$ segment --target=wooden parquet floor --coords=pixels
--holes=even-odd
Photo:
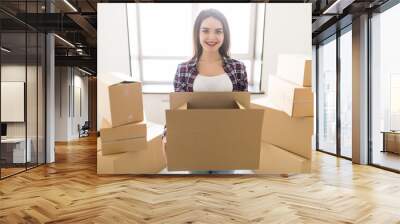
[[[40,167],[4,180],[0,181],[0,223],[368,223],[375,224],[400,223],[400,175],[382,170],[373,167],[354,165],[349,161],[321,153],[315,152],[312,173],[308,174],[292,175],[287,178],[276,175],[211,176],[207,175],[189,176],[162,176],[158,175],[140,176],[121,175],[117,176],[96,176],[96,149],[95,138],[86,138],[83,140],[57,146],[56,163]]]

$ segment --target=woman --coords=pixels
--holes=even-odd
[[[175,92],[203,92],[207,91],[218,92],[247,91],[248,87],[246,68],[243,63],[237,60],[230,58],[229,54],[230,42],[230,33],[228,24],[224,15],[216,9],[202,10],[196,19],[193,32],[194,48],[194,55],[190,61],[179,64],[178,66],[174,81],[174,86]],[[214,173],[232,174],[233,171],[191,171],[195,174]]]
[[[216,9],[202,10],[196,19],[193,32],[194,48],[194,55],[191,60],[180,64],[178,66],[174,81],[174,86],[175,92],[211,91],[217,92],[222,91],[247,91],[248,87],[246,68],[243,63],[237,60],[230,58],[229,54],[230,42],[230,33],[228,24],[224,15]]]

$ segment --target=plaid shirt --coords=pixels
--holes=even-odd
[[[174,86],[175,92],[193,92],[193,84],[195,79],[198,74],[197,65],[197,59],[193,59],[189,61],[179,64],[177,70],[174,80]],[[247,76],[245,65],[241,62],[237,60],[223,57],[224,61],[223,68],[229,77],[232,82],[233,86],[233,91],[247,91],[248,87]]]

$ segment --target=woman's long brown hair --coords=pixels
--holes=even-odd
[[[223,27],[224,39],[223,43],[219,49],[219,54],[223,57],[229,58],[230,52],[229,54],[230,44],[230,32],[227,20],[225,16],[219,11],[215,9],[208,9],[206,10],[202,10],[197,17],[194,24],[193,35],[194,51],[194,55],[192,59],[199,59],[202,53],[203,49],[200,43],[199,37],[200,27],[202,22],[206,19],[210,17],[212,17],[218,20],[222,23]]]

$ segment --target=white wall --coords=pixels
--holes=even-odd
[[[277,70],[277,59],[280,54],[293,54],[304,55],[311,59],[312,55],[312,12],[311,3],[301,3],[297,4],[291,3],[272,3],[266,5],[266,22],[265,26],[263,63],[262,86],[262,90],[267,92],[268,75],[275,75]]]
[[[25,67],[25,65],[11,64],[1,65],[1,81],[11,81],[26,82],[26,70],[28,75],[36,74],[36,67],[30,66]],[[26,122],[8,122],[7,129],[7,133],[8,137],[25,137],[25,130]],[[33,102],[36,98],[36,89],[30,88],[26,90],[30,90],[27,94],[28,98],[27,103]],[[36,121],[36,114],[33,114],[31,110],[27,109],[28,115],[27,113],[28,123],[29,121],[28,129],[32,129],[31,121]],[[3,110],[6,110],[10,108],[0,108]],[[28,76],[30,84],[32,84],[32,82]],[[28,136],[32,132],[28,130]],[[32,105],[36,108],[36,104]],[[36,81],[34,84],[36,85]],[[21,109],[24,110],[24,108]]]
[[[69,99],[68,92],[69,79],[68,74],[68,67],[56,67],[55,70],[55,127],[55,141],[68,141],[68,124],[67,122],[69,114],[68,113],[68,106],[69,108],[68,99]]]
[[[127,26],[126,7],[126,3],[99,3],[97,6],[98,11],[97,22],[97,43],[98,47],[97,62],[98,75],[97,100],[97,127],[100,127],[102,118],[110,118],[108,95],[107,90],[107,86],[121,81],[130,79],[129,76],[130,72],[129,57],[128,31]]]
[[[85,122],[86,121],[88,121],[88,77],[86,76],[82,76],[82,73],[77,73],[76,74],[77,70],[75,70],[74,81],[74,90],[72,98],[74,99],[74,106],[72,110],[74,111],[71,122],[71,128],[72,126],[71,134],[73,138],[79,138],[78,125],[78,123],[81,127]],[[77,92],[80,91],[80,93]]]
[[[129,65],[129,57],[128,34],[127,30],[126,7],[126,3],[114,3],[110,4],[104,3],[97,4],[98,11],[97,24],[97,42],[98,48],[97,69],[101,74],[112,73],[116,73],[129,74],[130,70]]]
[[[55,141],[70,141],[79,137],[78,128],[78,124],[83,125],[88,119],[88,78],[75,68],[67,67],[56,67],[55,94]],[[80,96],[81,103],[78,102],[79,98],[76,89],[80,90],[81,98]],[[82,114],[80,114],[77,105],[82,105]]]
[[[1,84],[1,122],[24,122],[24,111],[25,94],[24,96],[25,90],[25,82],[10,82],[2,81]]]
[[[1,81],[18,82],[23,82],[26,86],[26,108],[24,97],[21,97],[22,101],[20,107],[16,108],[9,107],[1,107],[2,112],[15,113],[21,113],[23,118],[21,122],[7,122],[7,137],[18,137],[18,138],[27,136],[31,145],[30,146],[32,152],[31,156],[36,163],[37,153],[39,153],[39,163],[44,163],[44,144],[45,146],[44,137],[44,126],[45,124],[43,108],[44,110],[44,84],[43,80],[44,76],[41,66],[34,66],[14,63],[12,64],[3,64],[1,67]],[[24,87],[18,90],[20,94],[24,95]],[[6,89],[2,89],[2,94],[7,94],[3,92]],[[8,96],[6,95],[2,95],[2,98]],[[26,121],[24,115],[26,111]]]
[[[82,94],[82,99],[81,97],[82,103],[82,116],[80,116],[80,121],[82,124],[86,121],[88,121],[89,102],[89,98],[88,97],[89,93],[88,86],[88,77],[86,76],[76,75],[75,78],[75,85],[81,88]]]

